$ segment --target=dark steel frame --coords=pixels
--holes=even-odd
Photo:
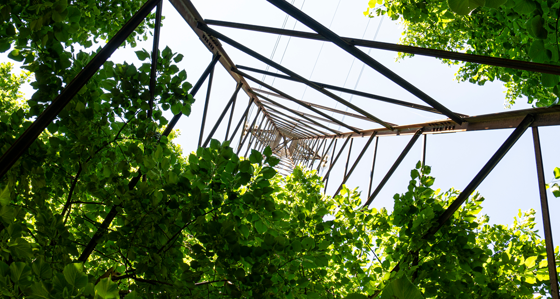
[[[231,105],[225,140],[233,141],[239,129],[244,123],[237,150],[238,154],[251,134],[246,154],[253,148],[262,149],[269,146],[277,156],[282,157],[281,164],[290,169],[297,163],[311,167],[318,161],[318,172],[331,149],[329,168],[323,179],[326,190],[330,174],[349,141],[350,142],[343,180],[340,186],[346,183],[374,139],[376,143],[373,152],[368,198],[362,208],[367,208],[375,198],[420,136],[424,135],[421,160],[424,165],[426,161],[427,134],[516,128],[487,163],[440,217],[435,225],[423,237],[428,238],[434,234],[445,224],[500,161],[528,128],[532,126],[539,190],[544,226],[549,273],[553,298],[558,299],[558,285],[549,212],[538,127],[560,125],[560,107],[539,108],[470,117],[453,112],[357,48],[359,46],[518,69],[560,75],[560,66],[548,65],[490,57],[362,40],[339,36],[284,0],[266,0],[316,32],[312,33],[219,21],[204,21],[190,0],[169,0],[213,55],[212,60],[190,92],[192,96],[196,95],[206,78],[210,76],[198,145],[207,146]],[[331,42],[421,99],[432,107],[411,103],[327,84],[310,81],[211,28],[207,24],[230,27]],[[45,129],[114,52],[156,6],[156,26],[154,33],[149,87],[150,91],[148,118],[152,117],[156,81],[162,9],[162,0],[148,0],[75,77],[0,158],[0,179],[4,176],[17,162]],[[450,119],[400,126],[383,121],[325,89],[335,90],[403,106],[446,115]],[[236,89],[205,142],[201,145],[211,91],[214,66],[219,62],[237,83]],[[302,83],[314,89],[359,113],[355,114],[299,100],[245,73],[241,69]],[[373,193],[371,193],[379,136],[414,135]],[[236,66],[224,50],[217,38],[286,74],[284,75],[242,66]],[[81,263],[87,260],[119,211],[119,205],[114,205],[78,259]],[[348,125],[318,109],[333,112],[381,124],[384,128],[362,130]],[[242,88],[250,100],[233,133],[229,136],[237,94]],[[353,138],[366,136],[370,137],[348,172]],[[315,113],[311,114],[296,111],[265,97],[263,92],[295,103]],[[178,112],[168,124],[162,135],[169,135],[183,114]],[[347,134],[336,131],[317,121],[340,125],[350,130]],[[246,79],[260,84],[272,92],[262,90],[256,91],[247,83]],[[249,121],[248,113],[253,104],[258,108],[250,126],[245,126]],[[143,175],[139,172],[129,183],[129,189],[133,189]],[[336,155],[337,142],[341,137],[346,139]],[[302,118],[294,118],[282,113],[281,108]],[[257,130],[254,124],[263,114]],[[318,128],[326,129],[334,134],[329,135]],[[279,107],[273,108],[263,102]],[[325,144],[331,139],[329,146]]]

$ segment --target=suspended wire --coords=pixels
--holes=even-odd
[[[324,46],[326,42],[322,42],[321,47],[318,54],[317,55],[312,71],[309,77],[309,79],[310,81],[313,75],[319,59],[322,52]],[[332,18],[328,27],[330,29],[336,16],[338,12],[341,1],[342,0],[339,0],[334,14]],[[306,93],[307,88],[307,84],[301,97],[301,100],[303,100]],[[297,110],[299,111],[300,107],[298,104]]]
[[[363,63],[359,75],[355,84],[353,90],[356,90],[358,85],[360,81],[365,67],[365,63]],[[375,34],[372,40],[374,41],[376,40],[380,30],[382,23],[384,19],[384,16],[381,17],[381,18]],[[349,100],[350,104],[351,103],[354,95],[352,94]],[[372,49],[371,47],[368,51],[368,57],[371,53]],[[344,114],[341,121],[343,122],[345,118],[346,114],[345,116]],[[346,113],[348,111],[348,107],[346,107],[345,109]],[[340,131],[341,126],[339,126],[338,128]]]
[[[273,60],[274,57],[280,41],[282,37],[282,35],[278,35],[276,42],[274,46],[271,54],[269,58],[269,59]],[[286,25],[290,15],[286,14],[285,18],[282,25],[282,29],[284,29]],[[270,66],[267,63],[265,70],[268,71]],[[265,82],[264,81],[266,77],[266,75],[263,75],[261,81]],[[292,0],[291,4],[293,5],[295,1],[296,0]],[[259,88],[263,87],[259,85]]]
[[[271,54],[269,58],[270,59],[272,60],[274,57],[282,35],[278,35],[276,42],[274,46]],[[282,29],[284,29],[287,23],[289,16],[287,13],[286,15],[282,25]],[[254,108],[252,104],[248,113],[247,119],[249,119],[252,115]],[[264,81],[266,77],[266,75],[263,75],[261,79],[261,81],[265,82]],[[268,71],[269,67],[267,64],[265,69]],[[291,4],[294,5],[292,4],[296,1],[294,0],[292,0]],[[262,88],[261,84],[260,86],[259,84],[259,89]]]
[[[285,48],[280,61],[279,64],[282,64],[284,58],[291,41],[292,36],[290,36],[288,40],[287,44]],[[304,0],[300,8],[300,10],[304,10],[303,9],[305,3],[305,0]],[[292,31],[296,29],[295,28],[298,23],[297,21],[296,21],[293,26]],[[273,80],[271,85],[274,86],[275,81],[276,77],[273,77]],[[275,70],[275,73],[278,73],[278,70]]]

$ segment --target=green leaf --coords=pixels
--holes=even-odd
[[[29,266],[25,263],[23,262],[13,262],[9,267],[11,280],[15,283],[21,285],[28,285],[30,282],[32,277],[31,274],[31,270]]]
[[[8,54],[8,58],[10,58],[16,61],[21,62],[25,59],[25,57],[21,55],[20,56],[20,51],[18,49],[14,49]]]
[[[149,53],[146,50],[142,49],[144,50],[135,51],[136,55],[137,56],[139,60],[143,61],[149,58],[150,57]]]
[[[44,298],[46,299],[51,298],[48,291],[44,285],[41,281],[35,281],[30,287],[28,292],[34,297],[32,298]]]
[[[506,3],[508,1],[506,0],[486,0],[485,6],[488,7],[493,8],[497,8],[502,5]]]
[[[181,114],[182,106],[180,103],[177,103],[171,106],[171,112],[175,115],[179,114],[180,112]]]
[[[268,230],[267,226],[263,223],[263,221],[259,219],[259,220],[254,224],[256,229],[258,233],[263,234]]]
[[[66,265],[63,271],[64,276],[67,282],[75,288],[78,289],[84,288],[87,284],[88,282],[88,278],[86,274],[82,273],[83,264],[79,263],[73,263],[71,264]]]
[[[179,54],[175,56],[173,60],[174,60],[175,63],[178,63],[185,57],[181,54]]]
[[[119,298],[119,292],[117,284],[116,284],[111,281],[111,277],[107,277],[107,278],[100,280],[100,281],[95,287],[96,295],[97,295],[103,299],[115,299]]]
[[[219,141],[215,139],[212,139],[210,142],[210,148],[215,150],[219,149],[221,145]]]
[[[554,172],[554,175],[555,179],[560,179],[560,168],[558,167],[556,167],[553,172]]]
[[[249,162],[257,164],[255,163],[261,164],[263,159],[262,154],[256,150],[251,150],[251,155],[250,153]]]
[[[190,116],[191,112],[191,108],[190,104],[186,104],[182,106],[181,111],[185,116]]]
[[[560,81],[560,76],[551,74],[543,73],[541,75],[541,81],[544,87],[553,87],[557,85]]]
[[[382,294],[380,298],[383,299],[424,299],[424,297],[418,288],[413,284],[410,281],[406,276],[400,278],[393,281],[388,285],[384,288]]]
[[[546,39],[548,35],[548,31],[544,28],[545,23],[544,19],[539,15],[537,15],[530,19],[527,23],[527,28],[530,35],[535,38],[540,39]]]
[[[546,51],[543,40],[535,40],[531,45],[529,51],[529,56],[533,61],[538,62],[544,62],[548,58],[546,54]]]
[[[460,15],[467,15],[474,9],[480,6],[484,6],[485,2],[485,0],[447,0],[447,2],[451,10],[456,13]]]
[[[0,194],[0,203],[2,206],[6,206],[10,204],[11,202],[11,193],[7,184]]]
[[[529,258],[525,259],[525,265],[529,268],[533,268],[535,266],[537,258],[539,257],[537,256],[533,256],[531,257],[527,257]]]
[[[348,295],[344,298],[347,299],[368,299],[368,297],[362,294],[357,293],[353,293]]]
[[[537,8],[535,3],[533,1],[529,0],[520,0],[513,8],[513,10],[520,14],[530,14]]]
[[[7,41],[0,40],[0,53],[4,53],[5,52],[11,48],[11,43]]]
[[[170,59],[170,58],[172,54],[172,51],[171,50],[167,45],[163,51],[162,50],[162,55],[164,59]]]
[[[266,157],[268,157],[272,156],[272,151],[270,147],[271,146],[267,146],[264,150],[264,152],[263,152]]]
[[[68,16],[67,16],[69,21],[74,23],[78,23],[80,21],[81,17],[81,12],[78,8],[74,7],[70,7],[66,10],[68,10]]]
[[[132,292],[128,294],[123,298],[126,299],[141,299],[141,297],[135,292],[137,291],[132,291]]]

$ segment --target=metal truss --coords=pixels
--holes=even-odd
[[[241,129],[237,153],[244,149],[246,157],[252,148],[261,151],[268,146],[281,161],[275,168],[283,175],[291,173],[297,164],[316,170],[327,169],[323,179],[326,188],[333,168],[339,161],[344,150],[348,147],[344,174],[335,195],[349,179],[375,139],[367,200],[362,208],[367,209],[417,141],[423,136],[423,164],[425,160],[427,136],[431,134],[515,128],[513,132],[445,212],[439,216],[438,222],[423,238],[429,238],[443,226],[500,161],[528,128],[532,128],[550,279],[553,298],[559,299],[558,285],[550,220],[538,127],[560,125],[560,106],[513,111],[485,115],[469,116],[452,111],[362,51],[357,46],[505,67],[529,71],[560,75],[560,66],[550,65],[370,41],[339,36],[284,0],[266,0],[317,33],[312,33],[245,24],[203,19],[190,0],[169,0],[214,57],[191,91],[193,97],[209,76],[209,81],[198,142],[198,146],[207,146],[229,111],[225,140],[232,141]],[[383,96],[308,80],[285,67],[265,57],[246,46],[213,29],[209,25],[234,28],[330,42],[394,82],[423,101],[425,106]],[[148,0],[140,9],[94,57],[0,158],[0,179],[17,162],[37,138],[113,53],[148,15],[156,7],[156,25],[154,33],[153,53],[158,53],[162,4],[162,0]],[[334,94],[329,90],[347,93],[374,100],[447,116],[447,119],[414,124],[397,125],[384,120]],[[236,89],[205,139],[205,129],[215,66],[218,61],[236,82]],[[304,84],[354,111],[349,112],[322,105],[302,101],[253,77],[245,71],[267,75]],[[411,135],[411,139],[382,180],[372,192],[379,137]],[[278,74],[246,66],[236,65],[221,46],[222,41],[284,73]],[[119,211],[115,204],[77,261],[86,262]],[[379,128],[360,129],[349,125],[329,115],[325,111],[378,124]],[[239,90],[244,90],[250,100],[230,135]],[[149,109],[146,116],[151,117],[156,78],[157,59],[153,59],[151,71]],[[357,137],[369,137],[356,159],[350,164],[353,141]],[[183,114],[177,113],[169,123],[163,134],[168,135]],[[139,172],[129,185],[132,190],[143,175]],[[287,100],[296,104],[302,109],[295,110],[284,105]],[[341,132],[330,128],[327,124],[335,124],[349,131]],[[253,89],[247,80],[257,83],[266,89]],[[257,112],[252,118],[249,112],[251,107],[256,107]]]

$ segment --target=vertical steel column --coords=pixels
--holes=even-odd
[[[232,108],[230,112],[230,115],[226,131],[225,138],[224,140],[228,140],[228,137],[231,125],[232,120],[234,113],[235,106],[236,104],[237,96],[236,96],[233,101]]]
[[[325,156],[329,151],[333,144],[333,143],[336,144],[337,139],[335,138],[334,137],[331,141],[331,142],[328,147],[324,149],[323,154],[322,154],[320,162],[317,168],[317,172],[319,172],[322,166],[322,164],[324,160]]]
[[[263,135],[263,139],[260,148],[259,148],[261,152],[269,145],[270,132],[272,128],[272,123],[271,121],[267,119],[267,124],[265,130],[265,134]]]
[[[114,219],[119,212],[117,205],[113,205],[104,220],[86,246],[77,261],[82,262],[86,262],[100,240],[104,235]],[[189,93],[194,97],[209,74],[212,68],[214,67],[218,60],[219,56],[215,56]],[[179,111],[168,124],[162,135],[167,136],[169,135],[182,115]],[[129,190],[133,190],[141,177],[140,173],[130,181],[128,185]]]
[[[360,161],[376,135],[376,131],[370,137],[367,142],[364,146],[362,150],[359,154],[349,171],[344,177],[343,180],[340,185],[336,192],[334,193],[333,197],[337,195],[340,191],[342,187],[348,180]]]
[[[335,33],[289,3],[284,0],[266,0],[285,12],[336,45],[375,70],[387,78],[400,86],[439,111],[451,119],[458,124],[462,123],[461,117],[447,108],[401,77],[347,41],[343,39]],[[280,70],[286,74],[296,79],[300,79],[281,69]],[[371,119],[379,121],[367,114],[361,113]],[[351,106],[346,104],[349,107],[359,112]]]
[[[246,157],[255,139],[257,139],[255,134],[253,130],[252,136],[250,138],[249,144],[247,148],[246,152],[244,156]],[[266,118],[264,114],[263,113],[262,118],[257,129],[257,134],[260,131],[263,123]]]
[[[234,131],[230,137],[229,141],[231,142],[235,136],[239,128],[247,116],[252,103],[253,103],[254,99],[252,98],[251,98],[243,114]]]
[[[353,145],[353,140],[355,139],[351,139],[350,144],[350,145],[347,157],[346,164],[345,163],[344,177],[346,177],[348,169],[349,160],[350,158]]]
[[[542,213],[543,223],[545,235],[545,240],[549,273],[551,288],[551,294],[553,299],[558,299],[559,297],[558,278],[556,270],[556,266],[554,252],[553,237],[552,233],[547,195],[544,173],[542,155],[538,127],[533,127],[532,129],[537,171],[539,189]]]
[[[323,141],[320,144],[316,150],[316,152],[317,154],[313,156],[315,157],[316,156],[319,158],[322,158],[321,153],[321,148],[325,148],[324,147],[326,144],[326,137],[323,137]],[[312,169],[314,169],[314,161],[315,159],[313,159],[313,163],[311,163],[309,167]]]
[[[211,92],[215,68],[212,68],[210,74],[207,87],[207,91],[206,96],[201,125],[200,132],[199,136],[198,147],[200,147],[202,143],[203,136],[205,125],[207,113],[209,105],[209,103]],[[216,54],[214,55],[218,55],[220,54]]]
[[[319,143],[320,138],[318,136],[313,143],[311,147],[309,149],[310,154],[308,157],[308,161],[306,161],[306,166],[308,169],[314,160],[316,149],[316,148]]]
[[[413,136],[405,148],[382,180],[376,189],[369,197],[364,207],[366,207],[373,201],[398,167],[402,161],[406,156],[415,143],[423,132],[423,129],[419,129]]]
[[[216,122],[216,123],[211,131],[208,136],[203,145],[203,147],[207,147],[208,144],[216,131],[228,110],[231,105],[236,97],[242,86],[242,83],[238,83],[236,88],[232,96],[226,105],[223,111]]]
[[[157,63],[159,55],[159,44],[161,23],[162,13],[162,0],[160,0],[156,8],[156,14],[153,43],[152,54],[149,91],[150,93],[148,117],[150,119],[152,118],[153,110],[153,101],[155,96],[155,92],[157,71]]]
[[[251,125],[247,128],[246,133],[239,145],[236,154],[238,155],[246,140],[249,134],[249,130],[251,130],[254,126],[262,110],[263,109],[259,108],[258,109],[257,113]]]
[[[215,65],[218,61],[220,57],[220,55],[214,55],[213,59],[212,60],[207,67],[199,79],[191,90],[190,94],[194,97],[204,82],[215,66]],[[180,112],[173,116],[173,117],[164,131],[162,135],[168,136],[183,114]]]
[[[424,134],[423,137],[422,155],[421,160],[422,166],[425,166],[426,157],[427,143],[427,134]]]
[[[73,98],[115,51],[128,37],[146,17],[157,4],[161,0],[148,0],[132,17],[109,41],[72,80],[51,103],[10,147],[0,158],[0,180],[6,173],[28,149],[45,129],[57,116]]]
[[[502,145],[473,179],[457,197],[444,213],[438,218],[438,224],[430,229],[425,237],[435,234],[454,213],[468,198],[480,184],[501,160],[505,155],[523,134],[530,125],[534,122],[535,118],[533,115],[529,114],[523,120],[516,128],[514,131],[506,140]]]
[[[350,140],[352,137],[352,135],[349,135],[346,139],[338,153],[335,159],[334,157],[334,153],[336,148],[336,145],[333,149],[333,156],[331,156],[331,162],[329,168],[323,179],[324,182],[329,176],[332,169],[338,160],[347,144]],[[333,162],[333,157],[334,159],[334,161]]]
[[[368,192],[367,194],[371,194],[371,191],[373,179],[375,165],[376,159],[377,150],[378,146],[379,137],[376,137],[376,141],[373,153],[372,164],[371,170],[370,173],[370,179],[369,183]]]

